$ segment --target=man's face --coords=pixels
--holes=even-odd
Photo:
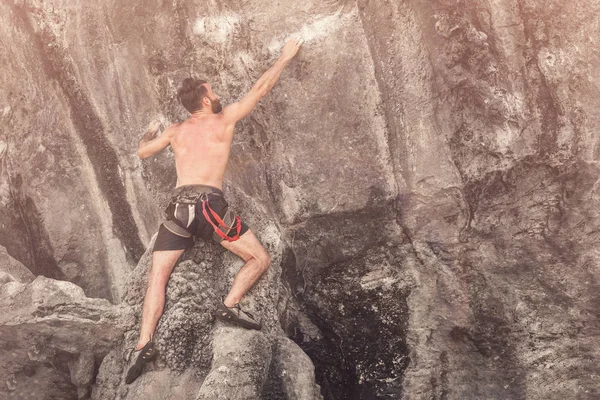
[[[207,83],[203,85],[207,88],[208,96],[208,97],[211,103],[211,109],[213,113],[217,114],[221,112],[222,111],[222,107],[220,103],[220,101],[218,97],[214,92],[210,84]]]

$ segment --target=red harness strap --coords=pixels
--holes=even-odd
[[[205,218],[213,227],[216,233],[223,239],[229,242],[235,241],[239,239],[242,225],[241,220],[239,216],[235,216],[235,224],[230,227],[225,224],[225,223],[214,210],[211,209],[207,199],[202,202],[202,208],[203,214]],[[225,228],[229,232],[235,225],[236,234],[232,237],[230,237],[221,230],[218,226]],[[207,209],[211,214],[220,226],[216,225],[209,216]]]

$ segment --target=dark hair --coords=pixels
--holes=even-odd
[[[207,83],[205,80],[193,78],[186,78],[182,83],[182,85],[177,94],[178,99],[190,114],[202,108],[202,99],[208,96],[208,92],[204,84]]]

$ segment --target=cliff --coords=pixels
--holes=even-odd
[[[38,399],[41,393],[56,399],[182,399],[433,399],[598,399],[600,320],[598,237],[600,230],[598,180],[600,101],[599,1],[467,0],[354,1],[122,1],[8,0],[0,3],[0,85],[0,245],[6,249],[0,276],[3,316],[0,322],[0,346],[6,354],[0,374],[0,397]],[[157,329],[159,360],[132,386],[123,385],[123,352],[135,342],[151,244],[176,175],[170,150],[144,161],[136,158],[137,143],[150,119],[160,118],[164,126],[187,117],[174,96],[180,82],[191,75],[207,78],[225,105],[241,97],[277,57],[286,37],[301,34],[307,41],[273,90],[237,128],[226,179],[225,194],[272,254],[273,265],[244,303],[263,320],[264,332],[246,332],[213,321],[214,304],[227,289],[241,261],[214,245],[200,243],[182,257],[168,286],[166,311]]]

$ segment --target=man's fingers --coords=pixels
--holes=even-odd
[[[304,42],[305,41],[303,37],[292,37],[286,42],[289,43],[291,42],[298,46],[302,45]]]
[[[282,50],[283,53],[287,55],[290,59],[294,57],[298,52],[305,40],[302,36],[298,35],[299,36],[293,36],[287,40],[286,44]]]

